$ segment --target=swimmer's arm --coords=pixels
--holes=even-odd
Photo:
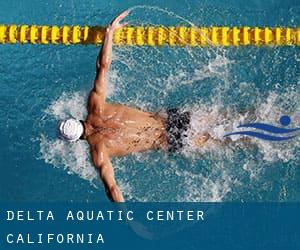
[[[122,194],[116,182],[114,175],[114,170],[105,146],[102,144],[97,148],[93,151],[92,156],[95,167],[99,170],[100,177],[105,187],[107,195],[111,201],[116,202],[124,202],[124,199]]]
[[[107,77],[112,60],[112,50],[113,38],[114,32],[118,29],[125,27],[128,23],[119,23],[128,15],[129,11],[125,11],[113,20],[109,26],[107,27],[104,41],[96,62],[96,76],[94,84],[94,91],[105,99],[107,94]]]

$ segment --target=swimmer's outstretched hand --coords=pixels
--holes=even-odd
[[[128,26],[128,22],[122,23],[120,23],[127,15],[128,17],[129,11],[127,10],[125,11],[115,18],[108,27],[107,30],[113,32],[117,30],[118,29],[125,27],[127,24]]]

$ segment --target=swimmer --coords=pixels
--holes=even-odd
[[[115,31],[126,26],[129,23],[120,23],[130,12],[125,11],[113,20],[106,30],[104,42],[96,61],[96,75],[93,88],[89,94],[88,103],[88,115],[84,121],[71,118],[60,122],[58,130],[59,132],[59,137],[67,141],[74,142],[80,139],[87,141],[90,146],[90,150],[94,166],[98,170],[106,190],[108,197],[115,202],[123,202],[124,198],[116,182],[114,175],[114,171],[110,158],[124,156],[132,153],[150,150],[167,150],[170,152],[176,152],[182,150],[184,135],[189,128],[191,116],[189,112],[182,112],[178,109],[168,109],[166,118],[156,114],[114,103],[110,103],[106,101],[107,93],[107,78],[112,60],[112,52],[113,36]],[[205,133],[195,136],[194,141],[195,146],[202,147],[210,138],[209,133]]]

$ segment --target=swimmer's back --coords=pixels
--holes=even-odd
[[[89,142],[93,144],[102,141],[104,142],[111,156],[120,156],[136,152],[138,152],[165,146],[166,142],[166,135],[165,124],[163,119],[151,113],[123,105],[117,104],[104,103],[101,108],[91,109],[86,121],[90,124],[97,130],[97,128],[101,129],[101,138],[99,133],[95,133],[92,138],[88,139]]]

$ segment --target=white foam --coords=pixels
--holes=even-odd
[[[73,93],[66,93],[64,92],[56,101],[52,102],[50,106],[45,110],[45,113],[59,120],[68,119],[66,118],[73,117],[79,119],[84,119],[87,114],[86,107],[85,109],[86,103],[87,93],[81,93],[77,92]]]
[[[90,162],[89,151],[87,143],[83,141],[78,141],[74,143],[69,143],[57,138],[52,139],[46,135],[42,134],[39,140],[40,142],[40,158],[44,160],[47,163],[59,168],[62,168],[68,172],[68,174],[75,174],[82,178],[91,182],[97,177],[97,174]],[[69,118],[70,116],[79,119],[84,119],[86,115],[86,99],[87,95],[77,92],[73,93],[63,93],[57,100],[53,101],[49,107],[44,111],[49,118],[49,120],[54,119],[58,124],[58,120]],[[55,131],[55,127],[51,129]]]
[[[52,140],[48,139],[45,135],[41,135],[40,142],[40,150],[41,158],[47,163],[59,168],[63,168],[69,174],[76,174],[81,178],[89,181],[93,184],[94,179],[98,178],[98,174],[90,162],[89,151],[88,146],[85,142],[81,141],[74,143],[69,143],[58,139]]]

